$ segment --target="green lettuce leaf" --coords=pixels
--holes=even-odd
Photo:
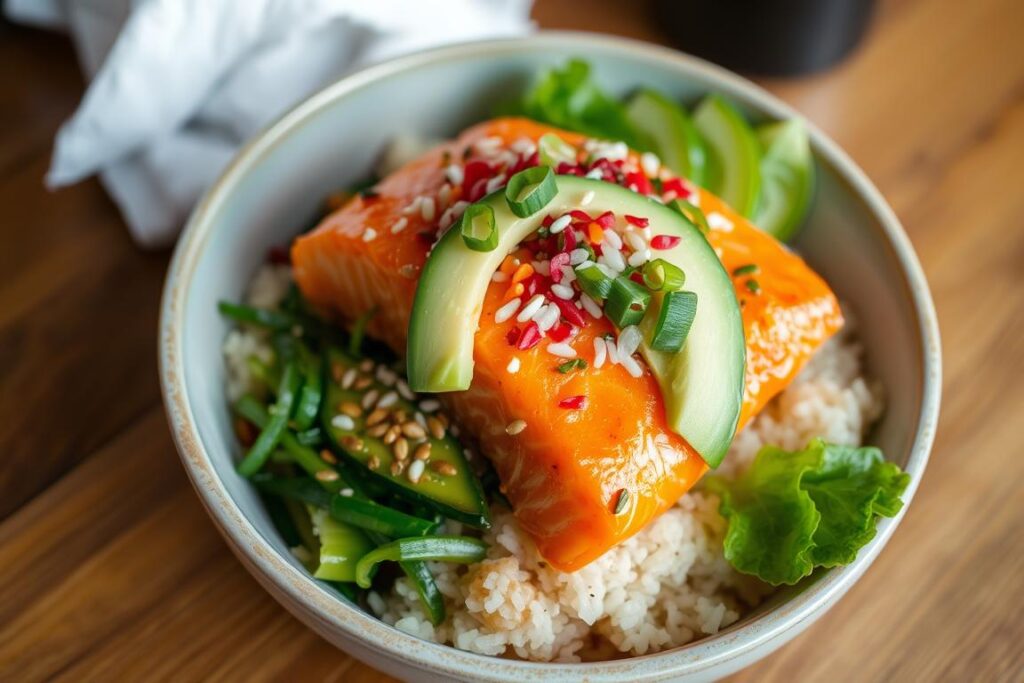
[[[745,474],[733,481],[718,477],[708,478],[705,487],[721,497],[720,511],[729,523],[724,544],[725,558],[740,572],[754,575],[771,584],[794,584],[818,567],[831,567],[852,562],[858,551],[874,537],[878,516],[895,516],[903,506],[900,497],[909,482],[909,476],[893,463],[886,462],[878,449],[835,446],[818,439],[800,451],[788,452],[775,447],[763,447]]]
[[[574,58],[561,68],[552,68],[543,72],[521,100],[503,107],[501,113],[526,116],[535,120],[600,138],[617,141],[623,141],[633,148],[645,150],[649,147],[634,130],[627,117],[625,107],[621,102],[602,91],[590,78],[590,66],[585,62]]]

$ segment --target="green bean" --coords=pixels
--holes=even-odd
[[[442,594],[439,589],[432,573],[426,563],[422,561],[400,561],[399,565],[410,580],[417,593],[430,621],[436,626],[440,625],[445,619],[445,608]]]
[[[385,561],[440,561],[467,564],[479,561],[485,557],[487,546],[478,539],[460,536],[432,536],[402,538],[381,546],[363,556],[359,561],[356,568],[356,583],[363,588],[368,588],[371,584],[371,572],[378,563]]]
[[[295,324],[294,318],[287,314],[277,311],[224,301],[218,302],[218,308],[222,315],[239,322],[255,325],[277,331],[290,331]]]
[[[285,367],[277,393],[277,399],[270,416],[258,437],[242,461],[238,464],[237,471],[242,475],[248,477],[261,469],[284,434],[295,403],[296,394],[300,387],[301,379],[295,362],[289,362]]]
[[[433,522],[409,515],[366,499],[350,496],[336,495],[330,500],[330,515],[338,520],[366,530],[373,531],[391,537],[419,536],[431,533],[439,526]]]

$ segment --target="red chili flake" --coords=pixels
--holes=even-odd
[[[488,179],[494,175],[494,169],[486,162],[479,160],[473,160],[464,165],[463,172],[463,181],[462,188],[464,193],[468,194],[481,179]]]
[[[549,214],[543,218],[542,223],[542,227],[549,227],[554,222],[554,218]]]
[[[574,228],[570,226],[560,234],[561,250],[566,252],[570,252],[576,248],[577,244],[577,240]]]
[[[642,228],[647,227],[649,223],[649,219],[645,217],[639,217],[627,214],[623,216],[627,222],[634,226]]]
[[[562,399],[558,404],[559,407],[565,409],[576,410],[585,408],[587,403],[587,399],[585,395],[578,395]]]
[[[570,216],[574,219],[579,221],[583,221],[588,223],[593,220],[590,215],[585,212],[577,209],[570,212]]]
[[[538,165],[540,159],[536,151],[530,157],[519,157],[514,165],[507,172],[509,177],[520,171],[530,167]]]
[[[563,277],[562,268],[570,264],[570,257],[568,251],[563,251],[553,256],[550,260],[549,268],[550,270],[550,278],[555,283],[560,283]]]
[[[627,185],[636,185],[636,192],[646,195],[653,193],[653,187],[649,179],[642,172],[632,172],[626,174],[625,181]]]
[[[681,242],[681,237],[661,234],[662,235],[655,235],[650,242],[652,248],[658,250],[665,250],[673,248]]]
[[[585,319],[582,311],[575,306],[573,302],[561,298],[556,296],[547,297],[560,309],[561,314],[566,320],[574,325],[581,327],[585,326]]]
[[[663,182],[662,189],[664,194],[668,194],[669,192],[673,192],[678,196],[676,197],[686,198],[690,197],[692,193],[683,183],[681,179],[677,178],[672,178]]]
[[[561,342],[567,339],[572,334],[573,326],[565,322],[560,322],[547,331],[547,336],[556,342]]]
[[[486,188],[488,179],[484,178],[477,181],[468,192],[467,196],[467,200],[471,203],[475,202],[483,198],[486,193]]]
[[[518,340],[516,345],[518,349],[523,350],[529,349],[537,345],[543,336],[539,329],[538,325],[534,321],[530,321],[524,329]]]
[[[272,264],[279,265],[290,265],[291,261],[290,252],[287,247],[279,246],[273,246],[268,250],[267,257],[267,261]]]
[[[512,346],[515,346],[520,336],[521,332],[519,328],[515,326],[511,327],[506,335],[507,342]]]
[[[599,224],[603,228],[608,228],[614,225],[615,219],[614,213],[610,211],[606,211],[595,219],[595,222]]]
[[[634,282],[641,285],[645,285],[641,271],[634,271],[630,273],[629,278]]]
[[[547,292],[548,286],[546,282],[546,278],[538,273],[534,273],[523,281],[525,292],[526,301],[527,300],[539,292]]]

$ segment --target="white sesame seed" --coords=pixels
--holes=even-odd
[[[632,230],[626,233],[626,241],[634,251],[641,251],[647,248],[647,241],[637,232]]]
[[[362,238],[364,242],[369,242],[377,237],[377,231],[371,227],[367,227],[363,233]]]
[[[521,419],[517,419],[508,424],[505,429],[506,433],[510,435],[515,435],[520,433],[526,429],[527,425],[526,421]]]
[[[370,591],[367,595],[367,604],[375,614],[379,616],[385,613],[387,606],[382,597],[376,591]]]
[[[580,299],[583,307],[593,318],[598,319],[602,318],[603,313],[602,309],[590,296],[585,293],[582,293]]]
[[[354,419],[349,416],[344,414],[336,414],[331,420],[331,424],[334,428],[347,431],[352,431],[355,427]]]
[[[641,228],[641,233],[645,240],[649,241],[653,238],[653,233],[652,229],[649,225]]]
[[[446,182],[440,189],[438,193],[438,205],[441,207],[447,207],[451,197],[452,186]]]
[[[716,229],[728,232],[733,229],[733,222],[723,215],[717,212],[712,212],[707,215],[708,226],[713,229]]]
[[[396,388],[401,397],[407,400],[415,400],[415,395],[405,380],[399,379],[396,383]]]
[[[357,372],[356,368],[350,367],[345,372],[342,377],[341,382],[342,388],[347,390],[351,387],[355,380],[357,376]]]
[[[397,234],[403,231],[408,225],[408,219],[405,217],[400,217],[391,227],[391,234]]]
[[[565,214],[554,220],[549,229],[550,234],[557,234],[563,231],[566,227],[570,225],[572,218],[569,214]]]
[[[434,412],[438,410],[441,406],[440,402],[435,399],[426,399],[421,401],[419,405],[420,409],[426,412]]]
[[[633,354],[639,347],[642,337],[639,328],[635,325],[628,325],[620,331],[618,338],[618,353],[620,358],[624,358]]]
[[[659,171],[661,163],[659,158],[654,153],[646,152],[641,155],[640,159],[641,167],[645,174],[650,177],[656,177]]]
[[[510,147],[515,153],[530,157],[536,149],[535,143],[529,138],[525,137],[521,137],[514,141]]]
[[[580,265],[589,259],[589,253],[586,249],[578,248],[570,252],[570,265]]]
[[[511,300],[502,306],[495,312],[494,317],[496,323],[502,323],[508,320],[515,314],[522,302],[521,298],[518,297]]]
[[[397,402],[399,397],[397,392],[392,391],[383,395],[375,405],[379,408],[387,408],[393,406]]]
[[[617,250],[621,250],[623,243],[621,237],[613,230],[605,230],[603,234],[603,241],[605,242],[613,248]]]
[[[429,222],[434,220],[436,213],[436,207],[435,200],[429,197],[425,197],[421,200],[420,209],[421,216],[425,221]]]
[[[462,200],[460,200],[455,202],[451,208],[453,214],[456,218],[461,217],[465,210],[469,206],[469,202]]]
[[[427,423],[426,418],[422,412],[417,411],[413,417],[418,424],[425,429],[425,430],[429,428]]]
[[[410,482],[414,484],[418,483],[424,472],[425,464],[423,460],[414,460],[409,466],[407,470],[407,476]]]
[[[636,251],[631,254],[627,260],[628,265],[632,267],[637,267],[641,266],[649,260],[648,254],[648,250],[644,249],[645,250]]]
[[[534,315],[544,303],[544,296],[540,294],[535,294],[519,313],[516,319],[519,323],[524,323],[531,319]]]
[[[579,202],[581,206],[587,206],[592,202],[595,197],[595,193],[592,191],[588,191],[584,193]]]
[[[509,362],[506,368],[507,372],[511,374],[514,374],[518,372],[521,366],[521,362],[519,357],[513,357]]]
[[[446,169],[445,174],[448,180],[452,185],[461,186],[464,179],[464,170],[462,166],[455,164],[451,164]]]
[[[424,198],[423,196],[417,196],[401,212],[406,215],[411,215],[420,211],[420,206]]]
[[[608,362],[612,364],[618,364],[619,360],[617,353],[617,349],[616,345],[614,341],[606,338],[605,342],[607,357]]]
[[[585,178],[591,179],[595,179],[599,180],[599,179],[603,178],[603,172],[600,168],[596,168],[586,173]]]
[[[338,491],[339,495],[343,497],[352,497],[354,494],[354,490],[346,487]]]
[[[574,358],[577,354],[574,348],[563,342],[559,343],[552,343],[547,346],[548,352],[555,356],[567,358]]]
[[[626,269],[626,264],[620,251],[612,249],[613,250],[603,250],[602,255],[605,261],[606,265],[617,273],[621,272]]]
[[[397,374],[385,365],[378,365],[375,372],[375,376],[378,381],[387,386],[393,386],[397,380]]]
[[[607,349],[604,338],[599,337],[595,337],[593,341],[595,355],[593,363],[594,368],[601,368],[605,362],[607,355]]]
[[[361,401],[361,405],[364,410],[369,408],[375,404],[378,399],[379,395],[379,390],[373,389],[366,393],[363,397]]]
[[[566,300],[572,299],[574,295],[574,291],[572,287],[559,283],[551,284],[551,291],[560,298]]]
[[[641,377],[643,373],[642,369],[635,359],[631,355],[621,359],[621,364],[632,376],[637,378]]]
[[[540,331],[545,332],[556,325],[560,316],[560,309],[552,303],[542,308],[542,311],[534,319],[537,324]]]

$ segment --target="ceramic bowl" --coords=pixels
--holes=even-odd
[[[194,211],[173,258],[164,293],[159,344],[163,393],[170,425],[184,465],[203,504],[239,558],[264,587],[291,612],[332,643],[373,666],[402,678],[420,680],[530,681],[534,680],[643,681],[714,679],[749,665],[800,633],[841,598],[870,565],[896,529],[901,517],[881,520],[876,537],[850,566],[818,574],[794,589],[784,590],[745,619],[716,635],[675,650],[625,660],[580,664],[529,663],[478,655],[423,641],[394,629],[347,603],[336,592],[312,579],[290,554],[252,489],[232,468],[237,451],[224,391],[224,369],[220,349],[228,327],[217,311],[218,299],[236,300],[271,245],[283,244],[316,217],[326,195],[365,176],[390,137],[409,130],[435,137],[451,136],[470,123],[486,118],[495,102],[521,91],[539,69],[579,56],[590,62],[601,85],[618,94],[649,85],[687,102],[713,90],[729,97],[756,119],[790,117],[796,113],[760,88],[722,69],[671,50],[612,37],[567,33],[542,33],[534,37],[460,45],[397,59],[346,77],[300,104],[246,146]],[[813,126],[810,134],[819,171],[817,195],[809,222],[795,246],[857,312],[870,374],[885,383],[888,409],[870,438],[911,475],[908,503],[923,473],[937,421],[940,386],[939,338],[932,303],[922,271],[903,229],[882,196],[844,152]]]

